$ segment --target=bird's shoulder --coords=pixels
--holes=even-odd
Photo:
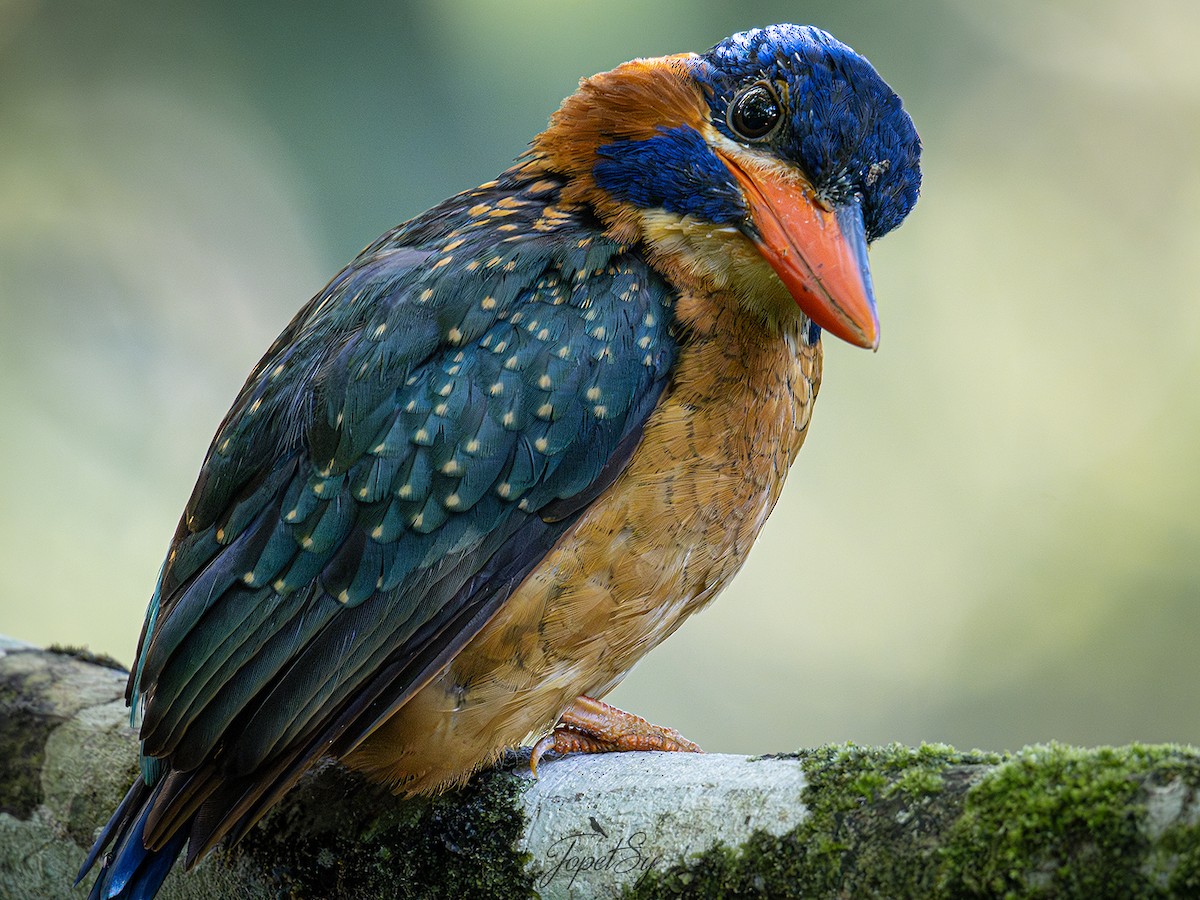
[[[464,405],[486,395],[508,431],[531,434],[529,418],[559,422],[561,410],[597,400],[597,385],[581,385],[582,370],[613,383],[610,403],[591,402],[593,415],[616,417],[647,373],[661,373],[674,358],[673,289],[639,254],[607,238],[585,210],[561,202],[562,180],[517,166],[499,178],[456,196],[386,234],[365,249],[301,309],[254,368],[213,439],[181,525],[181,534],[208,530],[271,460],[305,450],[323,478],[349,471],[382,438],[394,452],[398,429],[381,427],[389,420],[416,421],[440,409],[437,443],[449,447],[448,422],[463,418]],[[530,416],[549,404],[553,416]],[[220,535],[227,543],[236,527]]]

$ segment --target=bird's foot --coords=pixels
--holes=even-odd
[[[655,725],[642,718],[587,696],[580,696],[562,715],[552,731],[540,739],[533,748],[530,759],[530,768],[536,777],[538,763],[544,754],[551,751],[560,754],[575,752],[593,753],[648,750],[682,752],[703,752],[697,744],[683,737],[674,729]]]

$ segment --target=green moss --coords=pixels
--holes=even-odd
[[[1148,820],[1148,801],[1156,787],[1182,782],[1189,803],[1195,803],[1194,791],[1200,782],[1200,758],[1195,751],[1173,746],[1079,749],[1054,744],[1028,748],[989,774],[969,793],[962,817],[951,832],[940,888],[945,895],[959,897],[1021,897],[1142,898],[1195,895],[1196,869],[1200,862],[1200,834],[1192,814],[1190,824],[1176,824],[1152,843]]]
[[[809,782],[803,799],[811,814],[800,827],[779,837],[760,831],[739,848],[719,846],[682,865],[649,876],[630,893],[635,897],[862,897],[931,896],[935,884],[940,837],[959,814],[971,771],[1000,760],[994,755],[964,754],[944,746],[865,748],[848,745],[798,753]]]
[[[800,754],[809,782],[804,798],[811,816],[795,830],[777,838],[760,831],[738,848],[719,846],[669,869],[651,874],[628,894],[634,897],[778,897],[819,898],[925,897],[936,898],[1009,897],[1119,898],[1200,897],[1200,753],[1173,746],[1083,750],[1052,745],[1028,748],[1011,757],[959,753],[946,746],[867,748],[827,747]]]
[[[1151,870],[1175,897],[1200,897],[1200,829],[1196,826],[1194,814],[1192,825],[1179,824],[1167,829],[1162,836],[1153,854],[1154,866]]]
[[[128,674],[128,669],[111,655],[93,652],[88,647],[81,645],[66,645],[54,643],[47,648],[47,652],[68,656],[80,661],[119,671]]]
[[[525,825],[519,801],[521,780],[502,772],[485,772],[461,790],[435,799],[402,801],[340,767],[330,766],[290,795],[238,847],[272,876],[280,895],[298,898],[516,898],[533,895],[531,877],[524,871],[525,860],[515,849]]]

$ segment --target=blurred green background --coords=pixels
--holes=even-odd
[[[1200,53],[1200,6],[1190,0],[819,2],[389,2],[310,5],[276,2],[118,4],[0,0],[0,631],[38,643],[81,642],[129,663],[156,572],[211,435],[250,367],[302,302],[379,232],[503,170],[581,77],[635,56],[704,49],[733,31],[777,21],[815,22],[866,54],[906,100],[926,143],[924,196],[908,223],[871,251],[884,337],[877,355],[828,341],[825,385],[810,436],[776,512],[733,588],[642,663],[611,698],[716,750],[760,753],[828,741],[944,741],[999,750],[1050,738],[1082,743],[1200,739]]]

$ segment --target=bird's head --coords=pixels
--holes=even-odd
[[[734,35],[704,53],[636,60],[583,81],[534,143],[534,153],[571,179],[566,198],[593,206],[610,232],[620,240],[643,243],[657,263],[678,279],[730,291],[766,319],[776,320],[800,310],[814,323],[849,342],[869,348],[878,345],[878,326],[866,250],[869,243],[899,225],[916,202],[920,183],[920,140],[898,97],[863,57],[818,28],[779,24]]]

